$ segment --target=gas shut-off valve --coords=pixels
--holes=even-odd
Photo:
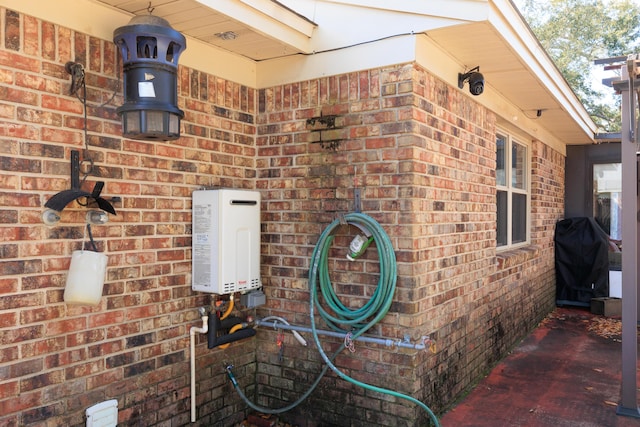
[[[366,236],[362,235],[356,235],[351,242],[349,248],[350,252],[346,256],[350,261],[354,261],[355,259],[363,254],[374,239],[373,236],[367,238]]]

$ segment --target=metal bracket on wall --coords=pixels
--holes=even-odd
[[[99,208],[116,216],[116,212],[110,202],[116,202],[120,201],[120,197],[114,197],[109,201],[99,196],[104,186],[104,182],[100,181],[96,182],[91,193],[80,189],[81,183],[80,176],[80,165],[79,152],[72,149],[70,161],[70,181],[71,189],[61,191],[52,196],[45,204],[46,207],[55,211],[60,212],[71,202],[80,198],[87,198],[85,205],[92,201],[96,203]]]
[[[327,131],[331,131],[340,128],[336,126],[336,119],[340,116],[334,115],[328,115],[326,116],[322,115],[307,119],[306,126],[309,131],[318,133],[318,140],[312,142],[316,143],[320,143],[322,148],[336,151],[343,138],[335,138],[335,134],[329,134],[329,138],[325,138]]]

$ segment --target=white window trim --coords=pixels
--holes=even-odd
[[[512,250],[530,245],[531,239],[532,208],[531,203],[531,145],[523,142],[524,139],[502,129],[497,129],[496,134],[496,139],[500,136],[505,138],[506,142],[505,153],[505,178],[506,186],[500,185],[496,182],[496,198],[498,190],[507,192],[507,244],[500,246],[497,243],[497,234],[496,237],[496,248],[497,252]],[[526,194],[526,203],[527,207],[526,218],[526,236],[525,241],[516,243],[511,243],[512,239],[512,194]],[[519,189],[511,187],[511,147],[514,142],[526,148],[525,175],[526,182],[525,189]],[[497,232],[497,221],[496,223],[496,234]]]

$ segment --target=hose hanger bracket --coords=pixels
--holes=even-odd
[[[368,238],[373,236],[373,232],[367,227],[357,222],[350,221],[346,218],[346,214],[343,213],[338,215],[336,219],[340,225],[349,225],[353,226],[357,228]],[[337,227],[332,229],[330,234],[333,235],[337,232]]]
[[[344,347],[350,351],[351,353],[355,353],[356,349],[355,348],[355,341],[353,340],[353,336],[351,332],[349,332],[345,335],[344,340]]]

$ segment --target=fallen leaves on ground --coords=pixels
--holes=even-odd
[[[605,317],[599,315],[585,314],[578,317],[580,323],[583,323],[589,332],[604,338],[612,340],[617,342],[621,342],[622,330],[622,322],[620,318]],[[540,326],[542,326],[554,329],[562,326],[557,322],[562,322],[570,319],[576,319],[572,316],[568,316],[560,310],[555,310],[550,313],[540,322]],[[638,334],[640,337],[640,327]]]
[[[611,339],[616,341],[620,341],[621,336],[622,332],[622,323],[619,319],[602,317],[593,317],[589,322],[588,327],[588,331],[604,338]]]

